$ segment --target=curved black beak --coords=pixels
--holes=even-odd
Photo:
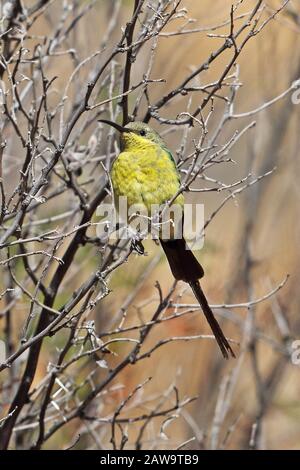
[[[103,119],[103,120],[101,119],[97,121],[100,122],[101,122],[109,125],[113,127],[121,133],[127,132],[131,132],[133,131],[116,123],[112,121]]]

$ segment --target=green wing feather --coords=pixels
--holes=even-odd
[[[177,174],[178,182],[181,183],[179,174],[177,166],[174,158],[171,152],[167,147],[163,147],[163,150],[165,150],[169,158],[173,164]]]

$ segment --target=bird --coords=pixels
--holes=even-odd
[[[124,126],[106,119],[102,119],[98,121],[108,125],[120,132],[120,152],[112,164],[110,174],[116,208],[118,212],[118,201],[120,197],[126,197],[128,206],[135,205],[144,209],[149,214],[153,204],[160,205],[165,204],[174,199],[173,204],[184,207],[184,197],[180,190],[181,185],[179,173],[174,159],[171,152],[160,135],[146,123],[137,121],[131,122]],[[160,237],[160,242],[169,264],[172,273],[175,279],[189,284],[208,322],[224,358],[235,357],[235,353],[232,349],[211,309],[199,281],[204,275],[204,269],[193,253],[188,247],[183,235],[177,238],[172,237],[172,232],[168,238]],[[180,223],[183,224],[183,216]]]

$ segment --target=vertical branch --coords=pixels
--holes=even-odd
[[[18,16],[22,11],[22,6],[20,0],[15,0],[10,3],[10,6],[7,1],[7,7],[11,9],[8,13],[8,19],[6,27],[7,31],[2,37],[3,45],[2,49],[3,51],[3,56],[6,62],[10,58],[11,52],[10,53],[11,45],[11,41],[10,34],[11,30],[15,24]],[[0,78],[1,80],[5,71],[5,66],[1,60],[0,63]]]
[[[8,369],[0,388],[5,397],[0,423],[0,449],[10,447],[40,449],[70,423],[70,433],[78,432],[78,423],[82,424],[81,446],[104,448],[146,448],[160,448],[167,438],[166,428],[192,399],[180,400],[182,382],[192,373],[188,367],[185,379],[178,371],[179,385],[168,386],[159,380],[156,393],[144,391],[137,362],[146,361],[159,377],[153,353],[171,342],[212,341],[210,335],[172,336],[162,340],[155,336],[158,326],[191,315],[199,306],[181,303],[183,291],[178,295],[176,282],[163,296],[161,286],[157,284],[159,303],[148,293],[150,274],[159,261],[157,255],[135,279],[128,268],[125,274],[131,282],[124,301],[114,310],[119,299],[117,285],[110,306],[100,303],[110,292],[108,280],[113,272],[128,261],[132,251],[128,240],[123,241],[92,231],[103,223],[94,222],[93,215],[112,188],[107,183],[108,162],[118,151],[113,132],[105,140],[103,128],[95,122],[104,113],[109,113],[111,120],[118,120],[121,113],[124,125],[141,114],[145,103],[148,107],[145,121],[152,119],[169,126],[161,135],[183,130],[178,168],[184,179],[180,190],[200,193],[213,191],[226,195],[207,221],[206,226],[228,201],[236,200],[242,192],[267,175],[277,146],[291,119],[284,119],[286,112],[292,115],[289,102],[278,118],[279,131],[274,139],[258,177],[246,176],[226,184],[205,174],[214,166],[233,164],[233,147],[255,122],[240,125],[241,119],[258,113],[296,89],[296,85],[290,87],[276,98],[251,111],[238,114],[234,112],[240,81],[236,60],[249,40],[255,37],[276,14],[264,8],[262,0],[256,0],[250,13],[239,12],[240,0],[231,9],[229,17],[210,27],[192,27],[195,21],[185,7],[178,8],[182,0],[131,1],[129,12],[120,0],[109,3],[108,16],[99,20],[108,25],[101,38],[90,27],[90,39],[97,43],[96,50],[90,50],[90,42],[81,40],[92,21],[98,22],[97,15],[85,17],[98,2],[90,0],[81,9],[79,0],[58,3],[51,0],[32,0],[30,8],[21,0],[11,0],[4,3],[15,7],[7,10],[0,34],[2,53],[0,60],[4,77],[0,92],[0,106],[4,116],[0,128],[0,267],[4,273],[0,278],[0,317],[9,355],[0,365],[0,371]],[[234,393],[242,372],[243,360],[251,354],[259,401],[252,447],[258,447],[261,425],[280,377],[290,357],[287,351],[256,324],[255,305],[270,296],[255,299],[252,255],[250,245],[257,223],[256,213],[262,192],[257,190],[245,210],[249,214],[243,246],[244,274],[242,282],[250,302],[219,306],[222,316],[236,324],[244,332],[243,352],[233,371],[223,383],[211,430],[211,447],[219,449],[223,432],[235,411]],[[185,37],[208,33],[219,40],[209,56],[195,67],[190,63],[178,86],[154,103],[151,99],[152,89],[169,78],[169,70],[158,79],[150,80],[151,70],[162,37],[182,36],[180,47],[186,48]],[[196,408],[206,415],[207,401],[213,406],[216,385],[224,365],[220,360],[203,372],[205,383],[210,400],[203,400]],[[282,353],[268,375],[259,372],[260,350],[255,346],[259,339]],[[225,65],[212,70],[215,80],[209,82],[205,70],[213,68],[219,57],[227,56]],[[135,385],[129,395],[123,375],[130,366]],[[119,36],[117,30],[121,11],[128,14],[128,22]],[[132,67],[137,57],[135,68],[142,80],[132,86]],[[142,58],[145,44],[152,45],[149,62]],[[245,323],[242,316],[233,312],[235,308],[247,309],[249,313]],[[38,19],[41,35],[37,37],[29,31]],[[171,435],[168,446],[183,447],[195,437],[178,446]],[[168,348],[164,358],[170,366],[173,359]],[[234,119],[238,124],[234,133],[229,125]],[[136,96],[132,108],[128,100],[131,93]],[[199,415],[195,429],[202,425],[203,417]],[[54,84],[56,73],[63,88]],[[199,440],[199,445],[206,446],[204,435]],[[73,434],[70,439],[73,448],[77,442]],[[66,63],[59,69],[62,56]],[[226,26],[230,29],[226,35],[222,34]],[[57,7],[61,8],[58,22]]]
[[[123,109],[123,125],[126,125],[129,121],[128,98],[128,91],[130,86],[130,82],[131,68],[133,63],[135,59],[135,54],[134,50],[130,47],[132,44],[134,31],[136,22],[142,6],[144,0],[135,0],[134,5],[133,13],[131,21],[126,25],[125,33],[126,43],[129,48],[126,55],[125,69],[124,73],[123,82],[123,93],[124,95],[121,102],[121,105]]]

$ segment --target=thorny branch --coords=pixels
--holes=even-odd
[[[99,330],[91,316],[98,310],[101,317],[104,298],[112,296],[109,277],[132,257],[132,246],[125,240],[110,241],[90,233],[98,224],[93,221],[97,208],[111,193],[107,175],[118,148],[111,132],[107,139],[96,119],[104,113],[126,125],[133,117],[168,125],[166,133],[176,131],[182,136],[178,155],[178,167],[183,177],[180,192],[225,192],[226,196],[212,211],[206,222],[205,229],[229,201],[236,200],[246,190],[272,174],[273,168],[255,176],[251,173],[228,184],[211,177],[206,172],[218,165],[232,165],[231,151],[256,123],[239,124],[241,120],[259,114],[299,89],[299,80],[293,80],[283,92],[251,110],[238,113],[235,109],[236,96],[241,85],[238,62],[248,42],[264,32],[266,26],[284,11],[288,1],[270,12],[262,0],[258,1],[246,13],[239,10],[243,1],[235,1],[221,22],[210,27],[187,28],[192,21],[181,0],[135,0],[124,27],[120,1],[107,4],[107,29],[97,33],[98,47],[96,51],[82,45],[78,37],[81,25],[87,25],[91,14],[100,17],[100,7],[92,0],[83,7],[75,0],[58,3],[53,0],[39,0],[27,9],[21,1],[9,1],[1,10],[0,100],[2,117],[0,132],[0,232],[1,306],[0,317],[9,354],[0,365],[2,373],[3,416],[0,421],[0,449],[11,446],[40,449],[65,426],[78,418],[91,440],[100,448],[103,440],[97,437],[100,427],[110,428],[110,439],[103,437],[105,444],[119,450],[129,444],[138,449],[145,445],[143,439],[153,420],[161,419],[161,439],[166,439],[164,428],[196,398],[180,398],[175,379],[167,392],[144,400],[149,381],[139,383],[108,411],[111,404],[108,397],[122,379],[123,371],[148,358],[164,345],[177,341],[212,340],[210,335],[173,335],[151,344],[151,334],[157,326],[193,314],[197,306],[182,302],[176,284],[167,292],[157,283],[158,297],[136,308],[140,321],[127,324],[127,311],[133,306],[149,275],[159,262],[159,256],[151,261],[136,286],[113,314],[109,326]],[[151,77],[160,42],[172,37],[207,33],[208,37],[221,39],[223,43],[202,62],[188,72],[182,82],[155,101],[151,98],[169,77]],[[269,346],[275,342],[254,326],[254,318],[249,341],[260,399],[260,412],[251,436],[251,447],[256,447],[256,436],[266,408],[265,393],[274,386],[275,379],[271,373],[267,383],[262,383],[256,363],[256,341],[262,338]],[[233,324],[237,322],[233,309],[251,309],[275,296],[284,285],[285,281],[256,300],[249,286],[249,301],[211,306],[225,312]],[[228,410],[219,400],[213,426],[213,447],[217,447],[220,428]],[[204,72],[214,67],[218,57],[227,57],[227,62],[218,78],[205,83]],[[46,351],[45,338],[57,344],[42,378],[37,378]],[[290,353],[290,331],[287,338],[277,346],[285,362]],[[148,63],[138,79],[132,79],[133,69],[139,75],[138,64],[144,54],[148,54]],[[179,99],[186,100],[181,113],[175,117],[171,105]],[[142,422],[134,444],[130,440],[128,428]],[[59,57],[69,61],[68,73],[56,71]],[[221,119],[213,124],[216,102],[224,107]],[[148,319],[144,318],[144,307],[153,307],[153,301],[157,304]],[[238,129],[230,136],[226,125],[234,120]],[[249,319],[237,321],[243,333]],[[194,442],[194,437],[176,445],[180,448]],[[286,315],[277,307],[277,319]],[[22,308],[22,315],[15,321],[16,312]],[[221,389],[223,399],[229,391]],[[131,409],[144,411],[131,414]],[[90,272],[82,279],[81,272]],[[169,117],[160,116],[168,110]],[[12,321],[17,331],[12,333]]]

